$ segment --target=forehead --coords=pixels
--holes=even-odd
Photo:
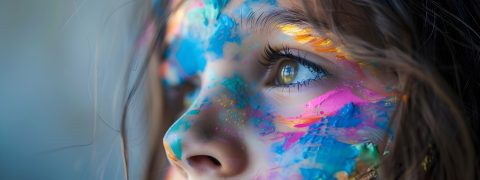
[[[270,28],[275,22],[284,21],[294,21],[294,23],[300,23],[305,18],[302,6],[300,1],[282,0],[201,0],[190,0],[183,3],[172,15],[169,20],[167,41],[171,41],[176,36],[180,35],[184,36],[188,34],[187,31],[201,32],[200,36],[210,36],[214,31],[219,30],[218,27],[226,26],[231,29],[241,27],[245,30],[257,29],[264,30]]]
[[[283,1],[271,0],[235,0],[231,1],[219,0],[190,0],[183,3],[172,15],[169,20],[166,38],[166,41],[169,45],[165,55],[171,69],[183,79],[202,73],[206,67],[207,62],[218,62],[218,60],[233,60],[246,59],[261,48],[267,42],[280,41],[284,38],[274,38],[279,31],[276,25],[287,23],[303,24],[301,26],[311,26],[304,19],[305,17],[299,1],[281,0]]]

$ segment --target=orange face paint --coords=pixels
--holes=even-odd
[[[168,143],[165,141],[163,141],[163,144],[166,151],[166,153],[169,159],[173,160],[171,161],[176,161],[178,160],[174,154],[169,144],[170,143]]]
[[[310,45],[315,51],[322,53],[336,53],[337,58],[345,60],[347,56],[343,50],[334,44],[333,40],[316,34],[312,28],[303,28],[293,24],[281,24],[277,26],[279,30],[285,34],[293,37],[298,43]]]
[[[364,77],[363,69],[369,68],[373,72],[377,72],[375,67],[361,61],[353,61],[350,55],[348,55],[343,46],[339,45],[331,39],[321,35],[315,32],[315,30],[309,27],[302,27],[298,25],[294,24],[281,24],[276,26],[281,32],[289,36],[293,37],[294,40],[301,44],[305,44],[310,46],[315,52],[320,53],[334,53],[337,60],[342,60],[342,62],[346,63],[353,67],[360,77]]]

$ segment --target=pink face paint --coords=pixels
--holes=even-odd
[[[290,127],[295,127],[299,128],[306,127],[311,124],[318,121],[324,117],[334,115],[337,111],[343,107],[348,103],[358,104],[374,102],[378,101],[384,98],[370,91],[366,90],[368,99],[361,98],[354,94],[351,89],[344,87],[335,89],[309,101],[305,106],[304,111],[301,115],[295,117],[279,118],[278,122],[279,122]]]

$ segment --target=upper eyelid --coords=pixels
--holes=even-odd
[[[265,77],[263,81],[271,83],[273,79],[275,76],[276,72],[271,72],[274,71],[278,71],[278,67],[283,61],[279,59],[286,57],[290,56],[290,55],[295,57],[291,57],[292,59],[301,65],[305,66],[308,68],[314,68],[316,72],[317,71],[321,71],[329,76],[332,75],[329,70],[330,69],[326,68],[322,65],[324,63],[317,63],[307,58],[307,53],[309,53],[302,50],[294,48],[290,48],[287,46],[281,46],[281,48],[276,48],[269,45],[271,44],[267,44],[265,48],[265,53],[279,53],[283,51],[288,53],[280,56],[285,56],[283,57],[274,57],[278,59],[274,59],[276,60],[269,59],[264,53],[264,57],[261,58],[260,63],[268,68],[268,76]],[[325,59],[326,58],[320,57],[321,59]],[[262,60],[267,62],[262,63]],[[292,51],[296,52],[297,53],[292,53]],[[327,61],[329,60],[325,60],[323,61]]]
[[[323,56],[318,53],[312,52],[298,48],[294,47],[289,47],[288,45],[274,46],[270,45],[272,44],[267,43],[267,44],[264,49],[265,49],[263,53],[262,58],[260,58],[260,64],[265,65],[267,65],[271,63],[267,56],[267,53],[271,52],[275,53],[276,52],[289,52],[289,54],[308,62],[312,64],[313,65],[321,67],[325,70],[331,69],[329,68],[328,67],[332,67],[333,65],[333,61],[328,58]],[[325,66],[327,66],[327,67],[326,69]]]

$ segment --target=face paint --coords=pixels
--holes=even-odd
[[[223,57],[223,48],[226,43],[239,43],[240,39],[236,30],[236,24],[231,17],[221,14],[221,10],[229,2],[224,0],[206,0],[202,1],[195,1],[189,4],[188,8],[181,9],[174,16],[175,18],[170,20],[170,27],[182,27],[180,28],[169,28],[171,35],[166,36],[172,40],[171,45],[167,51],[165,56],[172,68],[178,71],[177,73],[180,79],[185,79],[201,73],[205,68],[207,62],[207,58],[216,59]],[[199,31],[183,31],[180,29],[196,29]],[[182,39],[175,38],[175,34],[182,36]],[[182,17],[186,18],[186,21],[182,19]],[[215,42],[213,43],[204,43],[206,42]],[[178,22],[183,20],[183,23]],[[171,52],[175,52],[173,55]]]
[[[390,115],[395,103],[384,93],[377,93],[360,83],[367,80],[363,74],[364,69],[355,62],[348,59],[342,45],[331,39],[321,36],[310,28],[304,28],[295,24],[281,23],[273,26],[281,32],[266,34],[248,27],[243,18],[264,13],[258,11],[282,8],[273,1],[225,1],[206,0],[202,1],[189,1],[180,9],[182,18],[172,18],[180,28],[173,28],[167,36],[172,38],[166,55],[172,74],[178,74],[180,82],[193,76],[199,76],[203,84],[199,88],[193,103],[182,117],[178,119],[165,135],[164,144],[169,160],[181,162],[193,151],[188,143],[195,140],[207,144],[213,141],[226,141],[223,136],[233,136],[243,145],[235,148],[244,150],[254,157],[249,163],[255,174],[240,174],[235,178],[246,179],[325,179],[346,178],[361,174],[377,167]],[[357,72],[354,77],[337,75],[336,84],[326,86],[328,77],[317,80],[317,87],[306,85],[296,90],[300,93],[281,92],[278,99],[273,98],[268,88],[276,89],[280,87],[266,87],[263,82],[267,69],[259,73],[254,69],[262,69],[257,60],[264,57],[259,48],[269,44],[271,39],[284,39],[285,35],[293,38],[297,44],[308,44],[319,56],[325,54],[335,54],[335,66],[345,72]],[[280,110],[287,109],[294,105],[296,109],[287,115]],[[294,59],[289,59],[293,63],[299,63]],[[292,76],[295,81],[284,82],[301,82]]]
[[[306,179],[334,179],[337,174],[345,174],[348,176],[354,175],[357,169],[366,167],[372,168],[379,163],[379,154],[375,144],[371,142],[380,142],[385,133],[390,112],[392,108],[390,103],[387,103],[383,100],[376,103],[370,103],[354,97],[353,102],[341,103],[344,106],[334,112],[321,117],[307,126],[301,126],[301,128],[308,128],[306,132],[302,131],[285,133],[282,133],[284,140],[273,144],[272,149],[277,155],[276,162],[286,169],[300,166],[299,170],[302,177]],[[278,177],[291,176],[291,174],[284,174],[280,173]],[[382,113],[375,112],[382,111]]]
[[[166,134],[168,135],[164,137],[164,147],[165,145],[167,155],[171,160],[176,161],[180,159],[182,159],[182,137],[175,133],[168,133],[171,132],[186,132],[189,128],[190,130],[190,125],[189,121],[185,121],[179,120],[177,124],[176,122],[173,126],[171,126]],[[188,114],[184,116],[194,115],[198,113],[199,112],[194,111],[190,111],[189,114]]]
[[[305,127],[318,120],[329,115],[333,115],[334,114],[348,103],[353,103],[357,104],[362,103],[366,103],[377,100],[378,101],[381,97],[374,95],[370,94],[370,100],[363,99],[358,97],[352,93],[352,91],[347,88],[339,88],[326,93],[308,102],[305,106],[304,113],[297,117],[281,118],[278,121],[281,123],[290,127]]]
[[[369,63],[362,61],[353,61],[351,56],[345,51],[345,47],[335,42],[331,39],[323,36],[317,33],[310,27],[302,27],[298,25],[292,24],[280,24],[276,26],[280,31],[286,35],[293,37],[294,40],[299,43],[308,45],[315,51],[319,53],[333,53],[337,59],[341,62],[353,67],[358,75],[365,76],[362,72],[367,70],[372,72],[376,76],[381,76],[382,72],[379,72],[378,68],[375,64]]]
[[[279,30],[285,34],[293,37],[298,43],[303,44],[307,44],[311,46],[316,51],[322,53],[335,53],[337,58],[342,59],[347,59],[345,52],[339,47],[334,44],[333,40],[325,37],[323,37],[318,34],[316,34],[312,28],[303,28],[293,24],[281,24],[277,26]]]
[[[339,63],[340,62],[352,67],[357,75],[364,77],[366,75],[362,72],[366,70],[371,71],[377,76],[381,74],[376,67],[372,64],[361,61],[353,61],[351,57],[347,53],[344,49],[346,48],[336,43],[331,39],[323,36],[315,32],[312,28],[308,27],[303,27],[293,24],[280,24],[276,27],[284,34],[290,36],[297,42],[301,44],[305,44],[312,48],[313,51],[320,53],[327,54],[333,53],[335,56]]]

